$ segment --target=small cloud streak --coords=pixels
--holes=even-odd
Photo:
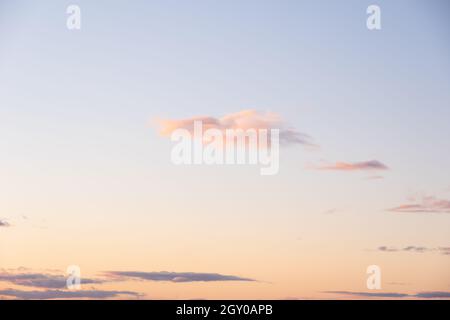
[[[324,293],[334,294],[343,295],[350,295],[362,297],[367,297],[388,298],[402,298],[411,296],[409,294],[399,293],[393,293],[373,292],[362,292],[342,291],[325,291]]]
[[[399,213],[450,213],[450,200],[439,199],[435,197],[431,196],[427,196],[420,199],[413,199],[411,203],[402,204],[398,206],[388,209],[388,211]]]
[[[389,168],[384,164],[377,160],[369,160],[371,161],[355,162],[337,162],[332,164],[328,164],[320,165],[312,167],[317,170],[340,171],[371,171],[388,170]]]
[[[365,180],[379,180],[384,179],[384,177],[380,175],[373,175],[375,176],[370,176],[365,178]]]
[[[408,246],[404,248],[401,250],[406,251],[413,252],[422,253],[433,250],[434,249],[431,249],[424,247],[410,246]]]
[[[0,227],[10,227],[10,225],[6,220],[2,219],[0,219]]]
[[[329,209],[322,212],[324,214],[329,215],[334,214],[338,212],[338,209],[336,208],[331,208],[333,209]]]
[[[386,246],[380,246],[379,248],[378,246],[378,251],[387,252],[395,252],[399,251],[399,250],[395,248],[391,248]]]
[[[269,112],[262,113],[255,110],[243,110],[238,112],[229,114],[219,118],[208,116],[198,116],[186,119],[173,120],[167,119],[156,119],[155,122],[158,128],[158,131],[161,136],[168,137],[177,129],[187,129],[192,135],[194,128],[194,121],[202,121],[203,130],[213,129],[217,129],[223,132],[228,129],[239,129],[246,130],[253,129],[257,130],[264,129],[280,129],[279,136],[281,144],[290,145],[303,145],[309,147],[318,147],[313,143],[308,135],[300,132],[286,125],[281,116],[275,113]]]
[[[122,296],[131,296],[138,297],[139,295],[138,293],[130,291],[115,291],[93,290],[65,291],[67,290],[54,290],[32,291],[27,291],[11,289],[7,289],[3,290],[0,290],[0,296],[12,297],[13,298],[25,300],[36,300],[41,299],[45,300],[50,299],[99,299],[116,298]]]
[[[158,281],[181,282],[200,282],[223,281],[257,281],[252,279],[229,275],[223,275],[215,273],[204,273],[184,272],[180,273],[176,272],[168,272],[164,271],[158,272],[148,272],[126,271],[110,271],[105,274],[119,279],[132,279],[139,280]]]
[[[392,292],[385,293],[381,292],[364,292],[342,291],[327,291],[323,293],[326,293],[342,295],[349,295],[368,298],[370,297],[377,298],[409,298],[432,299],[445,299],[450,298],[450,292],[433,291],[427,292],[421,292],[413,294],[402,293]]]
[[[443,247],[431,248],[419,246],[408,246],[401,248],[382,246],[381,246],[377,248],[377,250],[383,252],[408,252],[421,253],[432,252],[436,252],[440,253],[444,255],[450,255],[450,247]]]

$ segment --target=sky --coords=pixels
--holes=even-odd
[[[233,1],[58,1],[0,0],[0,298],[236,299],[450,298],[450,82],[449,3],[443,0],[425,1]],[[267,114],[279,116],[280,123],[308,141],[292,141],[280,148],[279,173],[263,177],[255,165],[174,165],[170,159],[173,142],[157,130],[155,119],[177,123],[200,117],[220,123],[231,117],[272,125]],[[66,267],[73,265],[80,267],[82,291],[65,288]],[[81,8],[81,30],[67,30],[67,6],[74,4]],[[381,30],[368,30],[366,7],[374,4],[381,8]],[[380,266],[382,287],[375,290],[366,288],[369,265]]]

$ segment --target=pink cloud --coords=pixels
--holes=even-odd
[[[387,170],[389,169],[386,165],[376,160],[369,160],[371,161],[357,162],[338,162],[331,164],[326,164],[313,167],[318,170],[324,170],[347,171],[368,171]]]
[[[388,209],[388,211],[396,212],[401,213],[450,213],[450,201],[448,200],[438,199],[432,196],[423,197],[417,201],[411,203],[403,204],[399,205],[399,206]]]
[[[179,129],[185,129],[192,133],[195,121],[202,121],[203,130],[212,129],[212,128],[224,131],[228,129],[240,129],[244,130],[253,129],[257,130],[262,129],[280,129],[280,142],[283,144],[298,144],[312,147],[316,146],[308,135],[299,132],[293,128],[288,127],[279,114],[271,112],[259,112],[255,110],[243,110],[238,112],[225,115],[219,118],[208,116],[198,116],[185,119],[172,120],[170,119],[158,119],[155,121],[160,135],[167,137],[171,135],[174,130]]]

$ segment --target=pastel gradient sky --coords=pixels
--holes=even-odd
[[[393,1],[124,1],[49,1],[1,0],[0,11],[0,298],[22,298],[27,291],[39,291],[34,298],[44,297],[43,292],[62,296],[63,287],[26,285],[17,280],[22,275],[63,275],[68,265],[79,265],[83,278],[108,279],[84,284],[82,289],[115,298],[134,296],[151,299],[204,298],[208,299],[365,298],[376,294],[398,293],[410,298],[423,298],[421,292],[440,293],[437,297],[450,297],[450,33],[448,1],[403,0]],[[221,117],[248,109],[276,113],[291,127],[310,136],[318,148],[290,145],[281,149],[279,174],[261,177],[256,166],[174,166],[170,160],[172,144],[152,127],[152,118],[187,119],[198,116]],[[76,32],[66,29],[67,5],[79,4],[82,14],[82,29]],[[372,4],[381,6],[382,30],[370,31],[366,28],[366,7]],[[366,267],[377,264],[382,269],[382,290],[366,289]],[[122,272],[147,273],[165,271],[178,273],[159,281],[150,273],[138,279]],[[204,273],[213,274],[214,281],[204,281]],[[185,272],[198,273],[192,280]]]

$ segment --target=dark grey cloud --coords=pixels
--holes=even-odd
[[[450,292],[443,292],[437,291],[434,291],[430,292],[424,292],[418,293],[414,296],[416,297],[421,298],[450,298]]]
[[[450,292],[433,291],[427,292],[421,292],[413,294],[402,293],[392,292],[388,293],[378,292],[364,292],[342,291],[326,291],[325,293],[337,294],[342,295],[348,295],[362,297],[366,297],[389,298],[416,298],[429,299],[450,298]]]
[[[411,201],[411,203],[400,204],[400,205],[392,208],[386,209],[389,211],[399,213],[450,213],[450,200],[441,199],[431,196],[427,196],[420,199],[416,199]]]
[[[81,278],[81,285],[90,284],[101,284],[107,282],[121,281],[130,279],[137,280],[159,281],[182,282],[200,282],[223,281],[254,281],[256,280],[230,275],[224,275],[213,273],[204,273],[184,272],[180,273],[174,272],[149,272],[127,271],[111,271],[104,273],[105,277],[96,279],[90,278]],[[26,269],[18,271],[0,271],[0,282],[5,282],[24,287],[53,290],[54,289],[65,289],[67,278],[64,274],[27,272]]]
[[[32,287],[36,288],[57,289],[62,289],[66,288],[66,281],[67,277],[57,274],[34,273],[20,272],[0,272],[0,282],[6,282],[14,284],[20,286]],[[95,284],[102,283],[104,280],[85,278],[81,278],[81,284]]]
[[[6,220],[2,219],[0,219],[0,227],[9,227],[10,225]]]
[[[168,272],[164,271],[158,272],[149,272],[127,271],[110,271],[106,272],[106,276],[107,275],[121,279],[125,278],[130,279],[157,281],[184,282],[200,282],[223,281],[257,281],[249,278],[244,278],[236,276],[230,275],[223,275],[215,273],[205,273],[183,272],[180,273],[176,272]]]
[[[7,289],[3,290],[0,290],[0,296],[12,297],[13,298],[26,300],[49,299],[97,299],[116,298],[123,295],[128,296],[132,296],[137,297],[140,295],[138,293],[130,291],[114,291],[92,290],[67,291],[65,290],[54,290],[32,291],[26,291],[11,289]]]
[[[413,252],[417,253],[434,252],[440,253],[444,255],[450,255],[450,247],[443,247],[431,248],[420,246],[416,246],[410,245],[412,246],[408,246],[401,248],[391,247],[385,246],[381,246],[377,248],[378,251],[387,252]]]

